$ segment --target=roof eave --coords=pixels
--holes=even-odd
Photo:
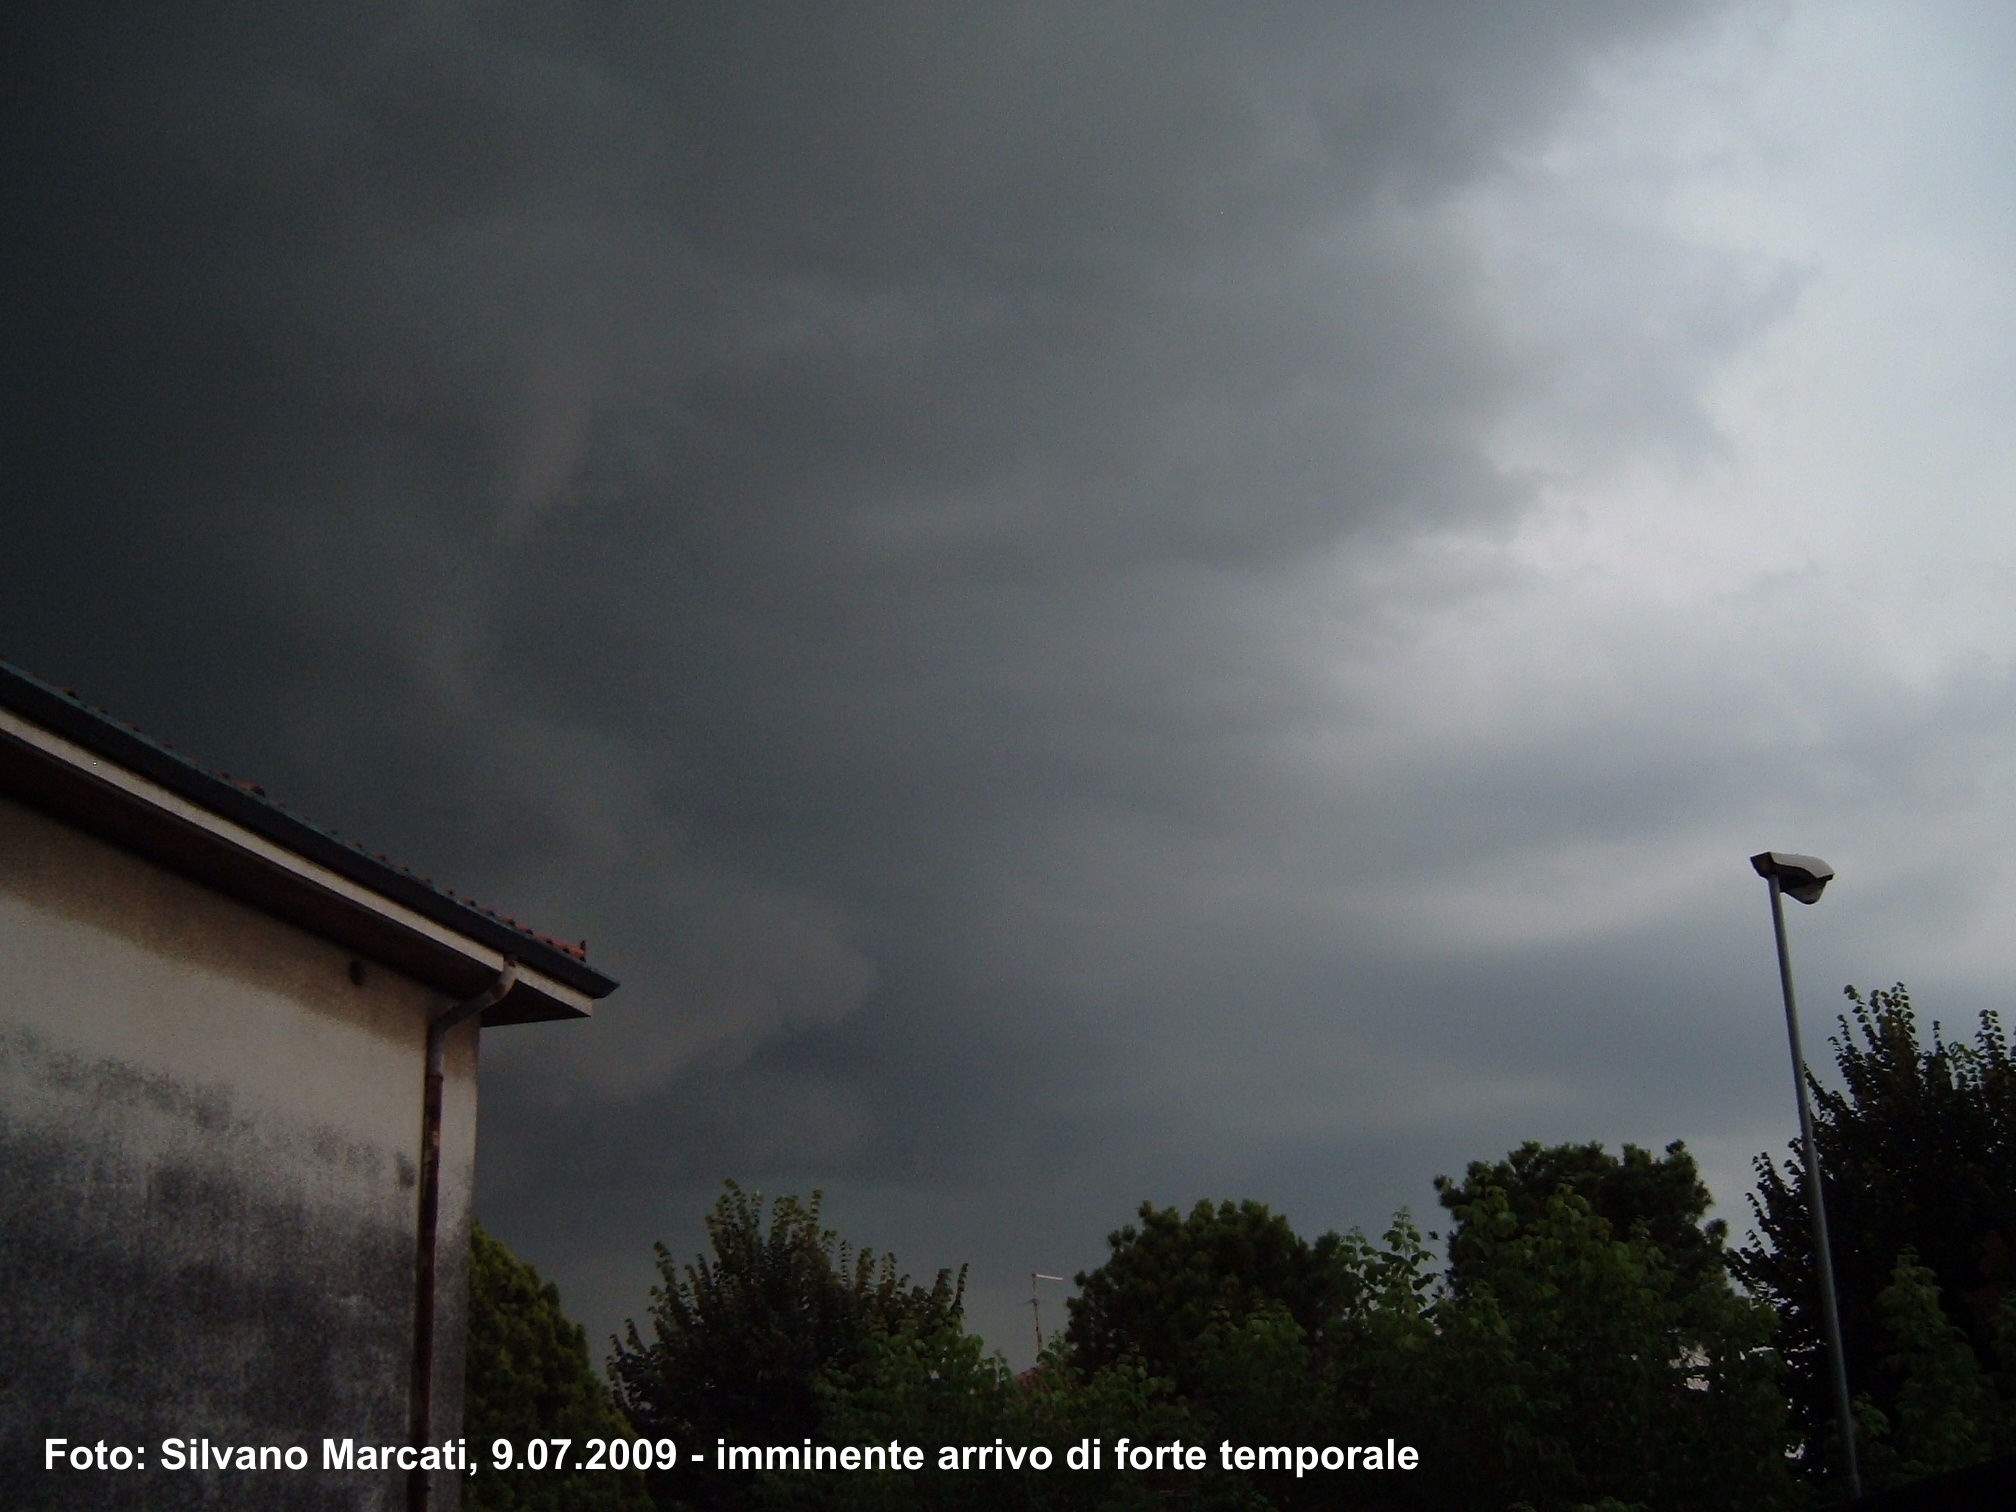
[[[507,956],[520,964],[520,986],[483,1020],[495,1024],[586,1016],[617,983],[568,952],[447,896],[412,875],[370,856],[76,704],[55,690],[0,664],[0,788],[111,841],[453,995],[470,996],[491,981]]]

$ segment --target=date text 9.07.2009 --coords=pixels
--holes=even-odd
[[[489,1466],[496,1470],[610,1470],[649,1469],[670,1470],[679,1464],[676,1442],[667,1438],[609,1439],[592,1438],[577,1442],[567,1438],[529,1439],[521,1447],[508,1438],[496,1438],[490,1445]]]

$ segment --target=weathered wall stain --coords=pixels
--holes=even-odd
[[[171,1480],[190,1506],[362,1507],[376,1504],[357,1479],[286,1473],[250,1489],[235,1474],[44,1475],[38,1451],[44,1434],[147,1445],[155,1465],[161,1438],[206,1436],[218,1442],[303,1443],[318,1466],[323,1435],[402,1440],[413,1284],[410,1167],[337,1131],[241,1115],[225,1088],[183,1085],[136,1067],[54,1051],[31,1032],[0,1033],[0,1275],[9,1278],[0,1318],[0,1505],[159,1506]],[[56,1116],[30,1122],[15,1113],[27,1103]],[[350,1199],[332,1203],[332,1184]]]

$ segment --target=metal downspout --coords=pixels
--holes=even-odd
[[[517,963],[507,957],[495,981],[481,993],[446,1009],[431,1020],[427,1030],[421,1154],[415,1308],[411,1390],[411,1443],[419,1449],[429,1446],[433,1431],[434,1357],[440,1189],[440,1158],[446,1036],[451,1030],[503,1000],[517,981]],[[431,1503],[431,1473],[416,1467],[408,1476],[408,1512],[426,1512]]]

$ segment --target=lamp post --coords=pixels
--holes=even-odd
[[[1767,850],[1750,858],[1754,870],[1767,881],[1794,1074],[1800,1133],[1805,1162],[1824,1326],[1829,1350],[1834,1394],[1851,1500],[1862,1495],[1827,1221],[1783,914],[1782,896],[1788,894],[1805,905],[1815,903],[1835,874],[1830,865],[1815,857]]]

